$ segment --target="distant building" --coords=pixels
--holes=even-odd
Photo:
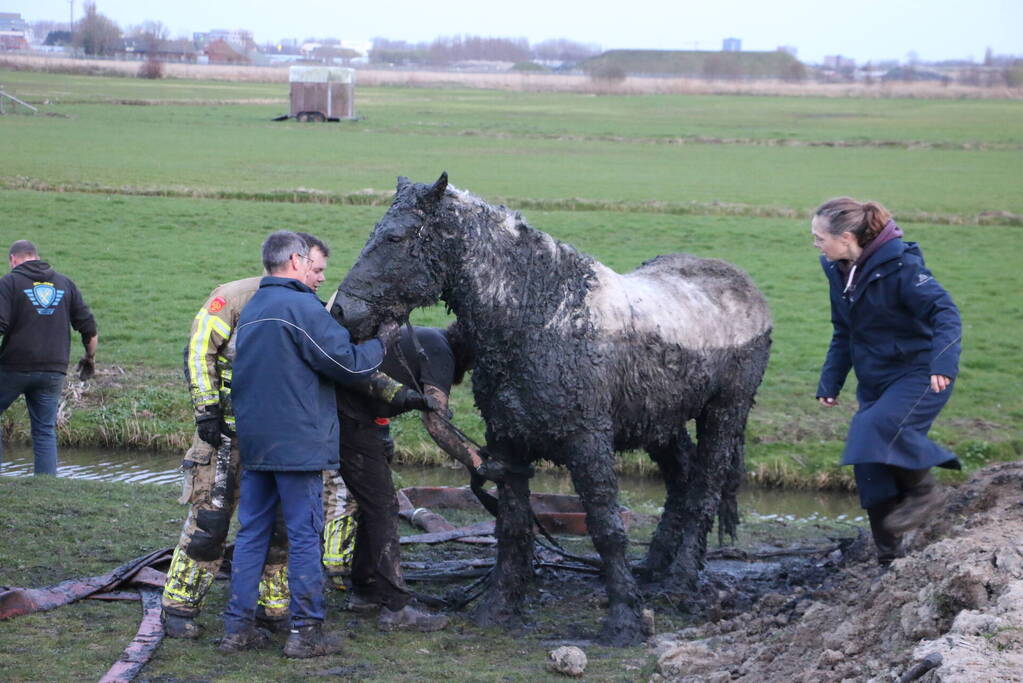
[[[300,46],[297,39],[292,38],[290,39],[283,39],[274,44],[273,54],[295,56],[300,55]]]
[[[372,41],[346,40],[342,39],[340,44],[342,48],[355,51],[359,55],[350,59],[349,63],[356,64],[365,64],[369,62],[369,56],[372,49]]]
[[[29,48],[29,38],[31,34],[28,24],[21,17],[20,13],[0,13],[0,50],[25,50]]]
[[[217,39],[206,45],[203,51],[210,64],[247,64],[251,61],[248,56],[236,49],[226,41],[222,39]]]
[[[207,32],[207,38],[209,42],[213,42],[217,40],[223,40],[230,44],[244,46],[247,50],[255,46],[252,31],[238,29],[234,30],[216,29]]]
[[[0,32],[7,33],[16,33],[24,35],[29,31],[29,26],[22,18],[20,13],[0,13]]]
[[[787,45],[777,46],[777,51],[785,53],[790,55],[793,57],[797,57],[798,49],[794,46]]]
[[[251,31],[238,29],[236,30],[214,29],[207,32],[199,32],[193,33],[193,43],[198,50],[217,41],[222,41],[228,44],[236,51],[243,54],[255,51],[257,47]]]
[[[948,76],[932,70],[919,68],[910,66],[904,67],[900,66],[887,71],[881,78],[882,81],[887,82],[897,81],[902,82],[939,82],[945,84],[949,83],[952,79]]]
[[[741,39],[731,37],[723,39],[723,45],[722,50],[725,52],[742,52]]]
[[[854,59],[842,56],[843,55],[826,55],[823,60],[823,64],[824,68],[839,71],[851,71],[855,69],[856,64]]]
[[[184,62],[195,62],[197,58],[196,50],[191,41],[186,39],[176,40],[165,40],[153,42],[137,38],[125,38],[124,43],[124,53],[131,55],[136,55],[140,58],[144,57],[157,59],[161,61]]]

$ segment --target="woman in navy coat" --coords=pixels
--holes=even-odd
[[[901,535],[922,523],[940,505],[941,497],[929,468],[936,466],[960,469],[956,456],[927,438],[928,429],[949,398],[958,369],[961,337],[960,313],[945,289],[933,277],[916,242],[903,242],[901,230],[882,205],[843,197],[829,200],[816,210],[811,227],[815,246],[821,253],[821,263],[829,283],[833,335],[821,375],[816,397],[825,407],[834,407],[850,368],[856,372],[858,410],[851,422],[841,464],[853,465],[862,508],[866,509],[882,566],[901,554]]]

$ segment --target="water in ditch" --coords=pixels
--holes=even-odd
[[[133,451],[86,449],[60,449],[57,476],[89,480],[177,485],[181,483],[180,456],[171,454],[155,454]],[[740,492],[740,505],[745,516],[790,521],[836,520],[862,522],[862,513],[854,495],[829,492],[769,489],[746,487]],[[621,501],[639,512],[656,513],[664,499],[663,485],[657,477],[622,476],[620,480]],[[462,486],[468,483],[464,468],[397,466],[396,471],[400,486]],[[0,463],[0,476],[12,477],[29,476],[32,472],[33,459],[31,449],[23,446],[8,446]],[[539,471],[531,483],[534,492],[574,493],[571,482],[565,470]]]

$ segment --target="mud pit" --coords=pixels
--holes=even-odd
[[[816,588],[813,575],[793,582],[794,589],[765,593],[749,611],[707,622],[675,633],[657,635],[650,641],[659,666],[655,680],[696,682],[703,681],[1023,681],[1023,463],[1006,463],[982,469],[966,484],[947,490],[945,505],[935,519],[909,539],[909,554],[883,572],[874,562],[873,550],[865,538],[832,555],[834,563],[817,563],[827,574]],[[723,589],[721,606],[726,608],[730,593]],[[936,663],[940,654],[940,665],[927,671],[923,662]]]

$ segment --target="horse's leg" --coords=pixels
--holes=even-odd
[[[734,496],[734,488],[741,477],[743,465],[743,447],[746,419],[753,399],[738,399],[719,396],[708,403],[697,420],[697,443],[689,469],[688,485],[685,493],[683,507],[682,539],[669,571],[668,587],[671,592],[689,594],[697,591],[699,571],[703,569],[708,535],[722,499],[722,492]]]
[[[650,446],[649,451],[650,456],[659,467],[666,490],[666,497],[662,514],[652,538],[643,566],[643,575],[646,580],[655,581],[663,578],[675,557],[681,540],[684,516],[685,493],[687,485],[689,459],[694,446],[687,432],[683,427],[678,437],[665,445]]]
[[[523,606],[527,589],[531,583],[533,572],[533,547],[534,537],[532,511],[530,505],[529,477],[519,474],[508,473],[499,485],[498,511],[495,532],[498,542],[497,559],[489,586],[473,615],[473,620],[480,626],[500,625],[517,626],[523,622]]]
[[[626,554],[628,539],[619,513],[617,478],[613,470],[613,455],[611,435],[596,433],[585,433],[567,443],[567,460],[574,486],[584,506],[589,533],[603,561],[606,586],[609,600],[609,614],[604,622],[600,639],[603,643],[619,646],[637,644],[647,635],[642,618],[642,597],[627,563]]]

